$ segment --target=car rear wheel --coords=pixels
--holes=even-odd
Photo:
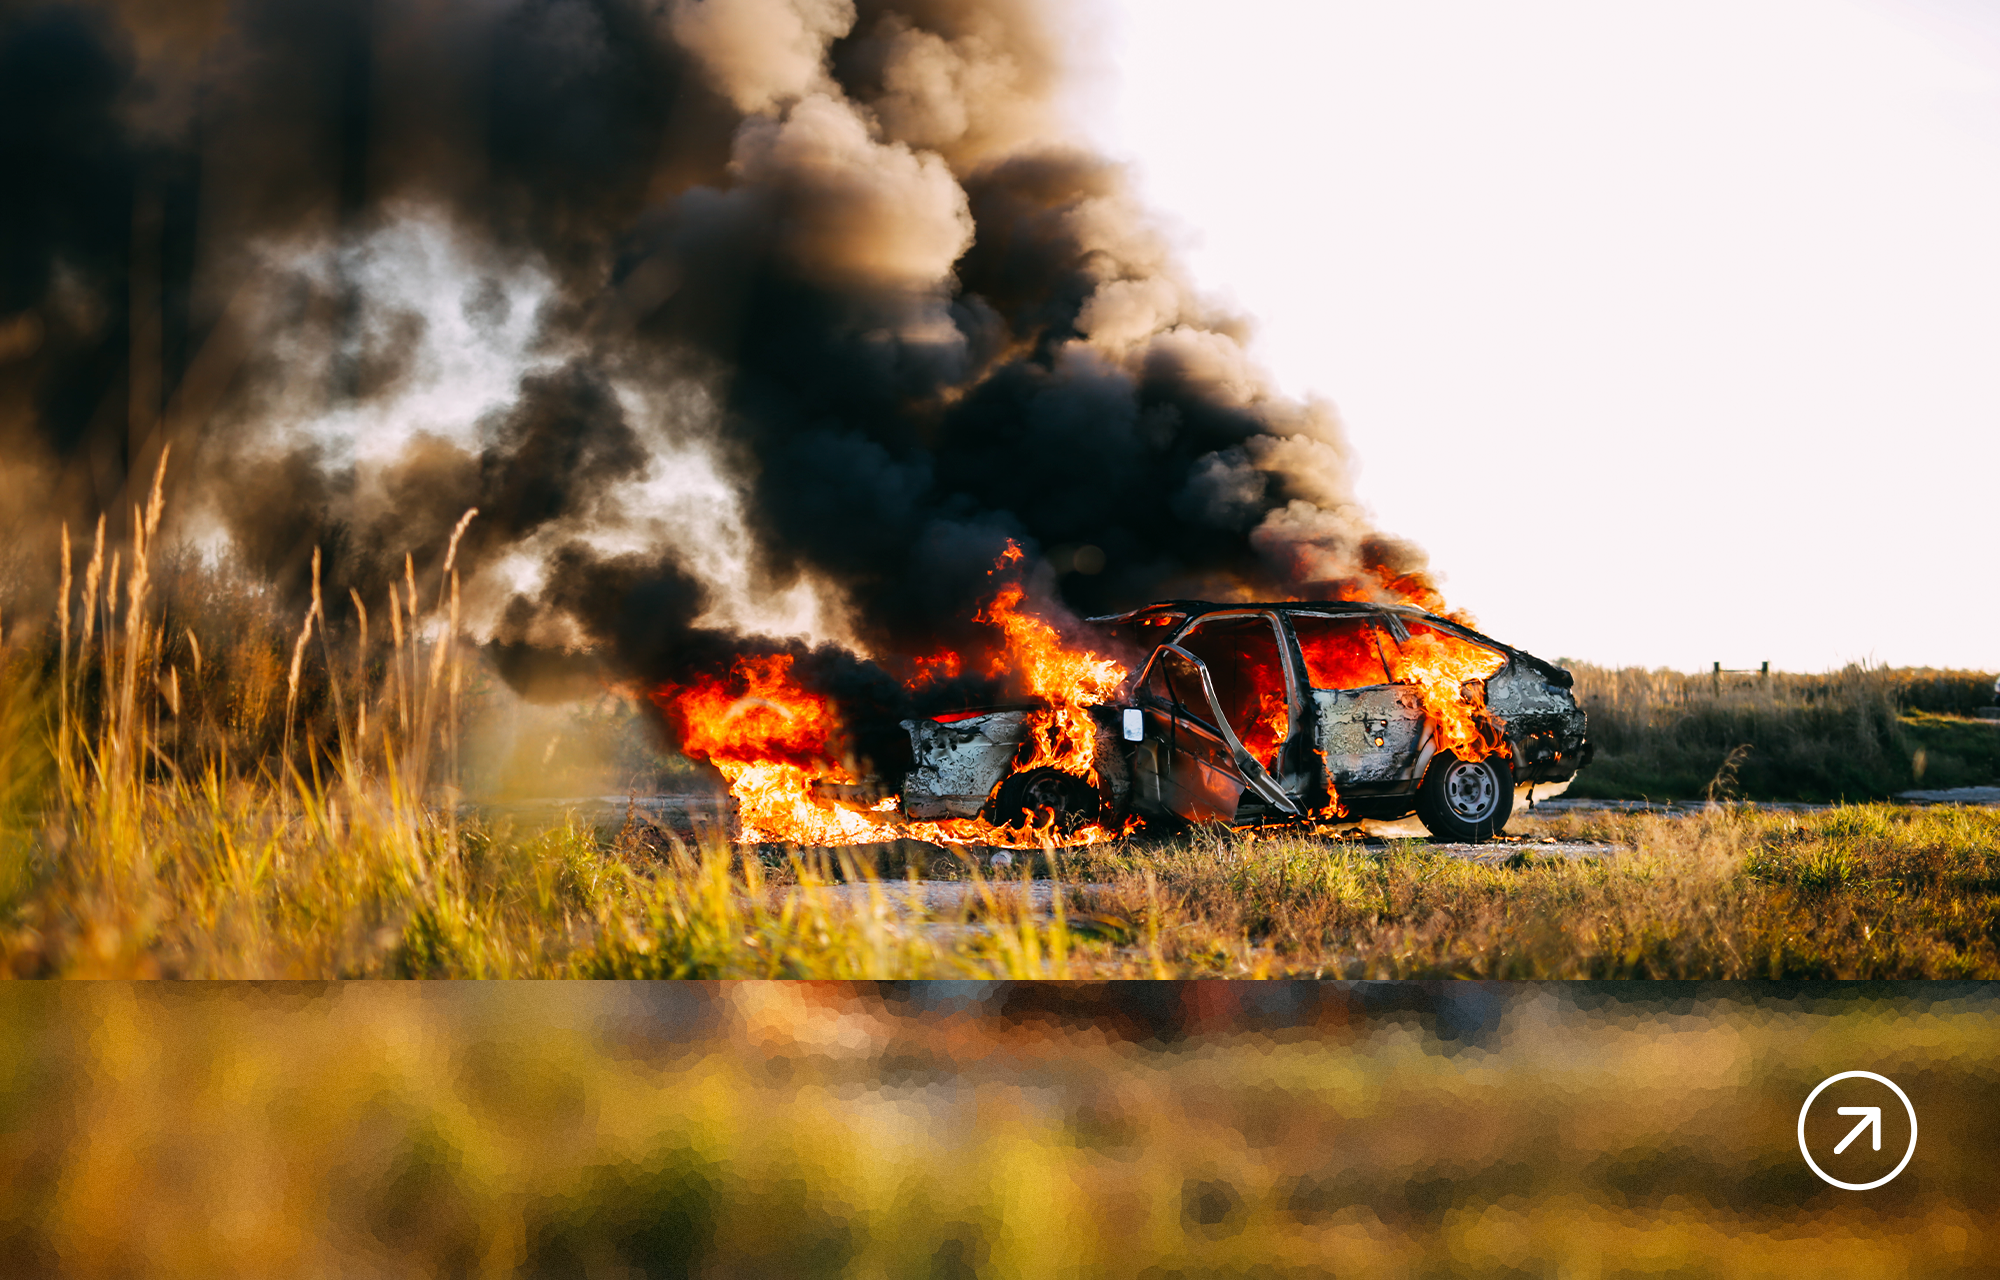
[[[1004,826],[1037,826],[1052,823],[1056,832],[1065,836],[1100,818],[1101,802],[1096,789],[1083,779],[1046,766],[1010,776],[1001,784],[992,803],[992,822]]]
[[[1467,760],[1443,751],[1433,758],[1417,797],[1416,814],[1435,838],[1455,842],[1480,842],[1501,832],[1511,814],[1513,799],[1513,778],[1510,763],[1502,756],[1490,756],[1480,760]]]

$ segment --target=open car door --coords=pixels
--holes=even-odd
[[[1157,649],[1139,693],[1146,722],[1147,748],[1135,757],[1135,784],[1140,799],[1191,822],[1233,821],[1246,788],[1284,813],[1298,816],[1299,808],[1244,746],[1224,715],[1207,666],[1196,656],[1172,644]]]

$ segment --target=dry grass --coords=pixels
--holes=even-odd
[[[1576,677],[1575,692],[1588,713],[1595,757],[1570,791],[1576,797],[1700,798],[1734,757],[1722,781],[1731,794],[1755,799],[1820,801],[1880,799],[1902,790],[1991,784],[2000,778],[2000,722],[1973,721],[1972,712],[1993,702],[1993,673],[1852,666],[1824,675],[1690,675],[1666,670],[1610,669],[1564,660]]]
[[[1120,918],[1149,919],[1147,902],[1159,902],[1160,955],[1169,971],[1185,974],[1286,974],[1351,978],[1943,978],[2000,976],[2000,812],[1962,808],[1919,810],[1858,806],[1793,816],[1722,807],[1690,818],[1517,819],[1509,830],[1530,836],[1499,863],[1473,862],[1410,840],[1377,848],[1291,836],[1200,835],[1164,847],[1105,850],[1077,874],[1109,881],[1115,888],[1092,899],[1092,910]],[[1575,859],[1539,853],[1538,837],[1613,844],[1607,856]]]
[[[650,841],[637,826],[610,840],[573,820],[529,831],[477,816],[458,795],[468,665],[458,639],[458,583],[450,561],[427,592],[411,572],[376,612],[372,646],[364,601],[350,652],[328,642],[325,603],[316,587],[294,638],[282,645],[240,600],[206,617],[209,645],[191,624],[177,643],[153,593],[151,538],[159,516],[157,494],[126,548],[107,548],[101,524],[86,556],[66,552],[53,653],[16,643],[0,655],[0,881],[0,972],[23,976],[322,977],[395,976],[800,976],[1065,974],[1064,932],[984,891],[978,946],[952,951],[897,923],[879,898],[860,911],[826,891],[832,880],[867,874],[854,860],[790,856],[768,877],[757,859],[721,842]],[[216,644],[216,613],[241,630],[236,644]]]
[[[291,636],[275,637],[269,604],[242,597],[204,611],[157,601],[150,540],[157,501],[124,548],[96,539],[64,560],[62,605],[51,643],[0,646],[0,972],[26,976],[330,977],[339,976],[1019,977],[1318,974],[1357,977],[2000,977],[1999,818],[1989,812],[1854,808],[1790,819],[1724,809],[1694,819],[1626,818],[1534,829],[1616,845],[1611,856],[1572,863],[1521,844],[1507,865],[1480,865],[1403,842],[1376,847],[1283,834],[1208,833],[1031,858],[1005,878],[1052,875],[1066,884],[1051,915],[1030,910],[1028,896],[982,880],[977,861],[932,851],[926,868],[974,880],[966,905],[941,922],[913,920],[883,893],[832,889],[920,871],[906,851],[750,852],[713,836],[682,842],[636,824],[608,834],[571,818],[522,826],[459,802],[468,663],[457,638],[457,582],[449,564],[427,588],[411,575],[335,643],[317,590]]]

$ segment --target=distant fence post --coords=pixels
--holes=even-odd
[[[1750,669],[1724,669],[1720,661],[1713,662],[1711,677],[1713,691],[1719,696],[1722,686],[1722,675],[1727,674],[1753,674]],[[1755,673],[1759,675],[1761,681],[1768,681],[1770,673],[1770,663],[1765,659]]]

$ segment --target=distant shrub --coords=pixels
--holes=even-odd
[[[1575,691],[1588,715],[1595,756],[1570,791],[1580,797],[1696,798],[1711,790],[1748,798],[1828,801],[1886,796],[1902,789],[1987,783],[2000,771],[2000,731],[1935,719],[1942,715],[1964,715],[1992,699],[1991,673],[1851,666],[1827,674],[1712,675],[1564,662],[1576,678]],[[1745,748],[1727,773],[1722,767],[1739,748]]]

